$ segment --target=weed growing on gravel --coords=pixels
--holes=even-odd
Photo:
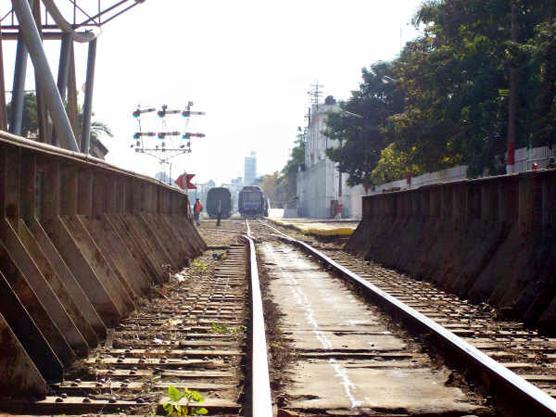
[[[215,322],[212,322],[211,325],[211,331],[212,333],[221,334],[225,334],[229,333],[229,327],[224,324],[220,324]]]
[[[167,416],[172,417],[177,417],[199,415],[208,415],[208,410],[203,407],[192,406],[191,403],[198,403],[204,400],[203,396],[197,391],[184,388],[183,391],[170,384],[167,389],[168,401],[162,404]]]
[[[212,333],[221,334],[235,334],[233,335],[239,334],[244,330],[244,326],[239,326],[231,327],[224,324],[217,323],[212,321],[211,326],[211,331]]]
[[[204,261],[199,259],[195,259],[192,264],[192,269],[202,277],[206,271],[207,270],[207,266],[205,262]]]

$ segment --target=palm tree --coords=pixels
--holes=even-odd
[[[95,142],[99,142],[100,140],[99,138],[105,135],[111,138],[114,136],[109,126],[101,121],[96,120],[92,120],[91,125],[90,133],[91,137],[91,147]],[[79,132],[80,134],[83,124],[83,112],[82,107],[78,104],[78,119],[77,117],[78,125]]]

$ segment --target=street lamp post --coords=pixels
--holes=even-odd
[[[340,165],[340,163],[338,163],[338,174],[339,172],[338,181],[338,205],[336,209],[336,214],[340,219],[342,216],[343,207],[342,198],[343,191],[342,180],[342,173]],[[363,120],[365,118],[362,115],[348,111],[344,109],[341,109],[341,112],[349,116]]]

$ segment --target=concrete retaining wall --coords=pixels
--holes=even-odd
[[[403,179],[381,184],[374,187],[369,191],[369,195],[379,194],[393,190],[403,190],[414,189],[431,184],[452,182],[466,179],[467,177],[468,166],[464,165],[460,165],[454,167],[420,175],[411,178],[411,182],[409,184],[407,179]]]
[[[46,380],[62,380],[64,370],[78,358],[84,356],[105,337],[107,329],[113,327],[134,309],[137,302],[152,286],[167,281],[169,270],[177,269],[204,250],[205,245],[192,224],[187,195],[151,179],[118,169],[99,160],[29,141],[0,132],[0,308],[0,397],[39,396],[46,395]]]
[[[538,326],[554,334],[556,330],[556,170],[538,172],[427,186],[418,189],[363,197],[363,220],[347,245],[347,249],[366,258],[408,273],[417,278],[432,281],[441,287],[477,303],[486,302],[494,306],[504,315],[517,318]]]

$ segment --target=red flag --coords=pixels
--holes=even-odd
[[[184,183],[184,178],[185,174],[181,174],[175,181],[175,182],[180,189],[184,189],[185,188]]]
[[[187,189],[197,189],[197,188],[193,183],[192,185],[191,181],[195,175],[196,174],[186,174],[186,185]]]
[[[195,185],[191,183],[192,178],[196,175],[194,174],[182,174],[175,181],[179,188],[184,189],[198,189]]]

